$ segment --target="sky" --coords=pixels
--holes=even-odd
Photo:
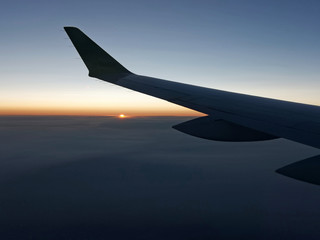
[[[269,1],[253,0],[167,1],[138,0],[134,1],[96,1],[66,1],[32,0],[28,1],[16,0],[2,0],[0,12],[0,28],[1,32],[0,57],[0,115],[117,115],[121,113],[133,116],[150,115],[195,115],[199,113],[151,97],[115,86],[87,76],[87,70],[64,31],[62,26],[76,26],[82,30],[130,71],[139,74],[207,87],[298,102],[320,105],[319,91],[320,81],[320,56],[319,1],[273,0]]]
[[[224,240],[235,239],[269,240],[292,239],[318,240],[320,236],[320,199],[319,186],[296,180],[277,174],[275,170],[287,165],[319,154],[319,149],[314,148],[283,139],[262,142],[232,143],[210,141],[189,136],[169,128],[193,117],[145,117],[120,119],[113,117],[46,116],[0,116],[0,123],[0,238],[7,240],[36,239],[60,240],[81,239],[170,239],[220,239]]]

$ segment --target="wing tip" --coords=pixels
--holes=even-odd
[[[70,39],[89,71],[89,76],[98,78],[113,83],[119,79],[132,73],[124,67],[91,39],[83,32],[79,28],[72,26],[64,26],[64,30],[65,30]]]
[[[78,29],[79,31],[79,28],[72,26],[65,26],[63,27],[66,31],[66,29]]]

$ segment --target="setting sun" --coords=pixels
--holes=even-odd
[[[120,118],[125,118],[126,116],[124,114],[120,114],[119,117]]]

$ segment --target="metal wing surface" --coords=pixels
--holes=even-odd
[[[89,76],[149,95],[198,111],[208,115],[177,125],[173,128],[198,137],[214,140],[225,141],[254,141],[267,140],[277,138],[284,138],[314,147],[320,148],[320,107],[316,106],[272,99],[224,91],[191,85],[134,74],[124,67],[77,28],[73,27],[65,27],[66,32],[89,70]]]

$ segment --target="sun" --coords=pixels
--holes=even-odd
[[[124,118],[127,117],[123,114],[121,114],[117,117],[122,118]]]

